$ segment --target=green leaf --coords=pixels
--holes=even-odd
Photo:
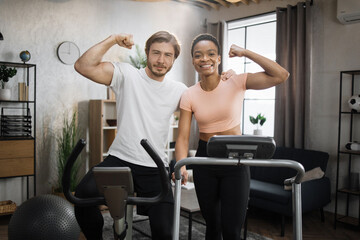
[[[263,126],[263,125],[266,121],[266,119],[267,118],[263,117],[262,118],[260,121],[260,125]]]
[[[253,116],[249,116],[250,120],[251,123],[255,125],[256,124],[260,124],[262,126],[266,121],[266,119],[264,115],[260,115],[262,114],[260,112],[256,117],[255,119]]]
[[[258,119],[253,117],[254,116],[250,116],[250,122],[253,124],[257,124],[258,123]]]
[[[16,75],[17,71],[18,70],[14,67],[15,68],[6,67],[5,65],[1,65],[0,68],[0,75],[1,87],[4,88],[4,84],[9,81],[9,79]]]
[[[57,142],[58,146],[57,153],[57,165],[58,173],[57,186],[56,188],[62,191],[62,178],[64,170],[67,160],[80,137],[80,132],[77,125],[77,114],[75,110],[69,120],[66,113],[63,122],[63,126],[60,132],[57,137]],[[80,180],[79,174],[79,170],[81,166],[80,161],[76,161],[71,171],[70,182],[70,190],[75,192],[75,189]]]

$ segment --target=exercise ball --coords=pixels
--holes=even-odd
[[[20,205],[11,217],[8,227],[8,240],[53,240],[59,239],[64,240],[78,240],[80,235],[80,229],[75,217],[74,208],[67,200],[57,196],[48,194],[31,198]]]

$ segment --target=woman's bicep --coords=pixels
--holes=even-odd
[[[192,118],[192,112],[182,109],[180,109],[179,126],[179,135],[177,136],[188,137],[189,137],[190,133],[191,122]]]
[[[246,84],[246,89],[250,89],[259,90],[266,89],[277,85],[282,82],[277,77],[273,77],[269,75],[264,72],[260,72],[256,73],[248,73]]]

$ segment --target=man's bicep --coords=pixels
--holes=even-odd
[[[76,71],[77,71],[82,75],[87,78],[97,83],[98,83],[106,85],[110,85],[111,83],[114,70],[114,66],[109,62],[103,62],[95,66],[83,66],[79,65],[75,66]]]
[[[112,63],[108,62],[101,62],[92,73],[92,77],[91,80],[95,81],[95,82],[109,86],[111,83],[113,76],[114,71],[114,67]]]

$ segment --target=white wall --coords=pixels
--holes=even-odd
[[[189,86],[194,83],[194,71],[190,59],[190,52],[189,48],[192,38],[203,31],[202,25],[204,18],[205,10],[190,5],[173,2],[163,2],[151,3],[119,0],[0,0],[0,30],[4,37],[4,41],[0,41],[0,61],[7,61],[20,62],[19,54],[23,49],[31,52],[31,59],[29,63],[37,64],[37,190],[37,194],[50,193],[51,183],[56,174],[54,167],[56,141],[54,135],[62,124],[63,115],[74,108],[79,107],[79,120],[86,131],[88,120],[88,100],[106,98],[106,87],[93,83],[76,73],[72,66],[63,64],[57,59],[56,50],[59,44],[64,41],[74,41],[79,47],[82,54],[88,48],[112,34],[122,32],[134,34],[134,41],[143,48],[146,40],[150,35],[159,30],[167,30],[175,34],[179,39],[182,45],[182,51],[168,76]],[[19,204],[26,199],[26,180],[19,178],[0,179],[0,200],[12,200]],[[116,46],[104,57],[108,60],[126,59],[132,52]],[[11,80],[21,78],[21,73]]]

